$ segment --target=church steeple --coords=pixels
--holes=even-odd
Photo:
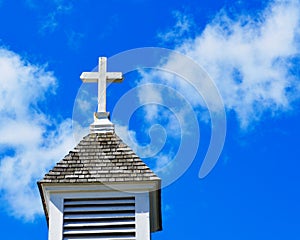
[[[49,228],[49,240],[95,239],[110,240],[150,240],[150,232],[160,231],[162,227],[161,214],[161,198],[160,191],[161,181],[149,168],[114,132],[113,125],[109,129],[103,121],[99,120],[99,115],[105,116],[106,110],[99,102],[95,121],[91,127],[91,132],[71,151],[50,171],[44,177],[38,184]],[[97,79],[101,79],[101,74],[96,75],[84,73],[82,79]],[[105,76],[106,80],[110,78],[109,74]],[[108,118],[105,119],[110,122]]]

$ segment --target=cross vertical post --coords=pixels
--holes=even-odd
[[[99,58],[98,69],[99,73],[98,86],[98,112],[106,112],[106,79],[107,63],[106,65],[107,60],[105,57],[101,57]]]

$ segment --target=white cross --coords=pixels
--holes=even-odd
[[[85,83],[89,83],[94,82],[98,83],[98,112],[103,113],[107,112],[106,111],[106,82],[122,82],[123,78],[123,77],[121,72],[107,72],[107,58],[105,57],[99,57],[99,59],[98,72],[83,72],[80,77],[83,82]]]

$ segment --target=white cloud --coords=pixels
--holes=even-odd
[[[223,10],[206,26],[202,33],[194,38],[181,38],[179,45],[177,35],[178,31],[176,26],[180,25],[181,19],[171,30],[166,32],[166,40],[170,41],[170,36],[174,35],[175,50],[181,52],[190,57],[203,67],[214,81],[220,92],[227,110],[235,112],[242,128],[246,128],[250,123],[260,120],[265,113],[274,115],[290,109],[293,100],[299,99],[299,79],[293,74],[294,62],[300,56],[300,1],[275,1],[270,3],[267,8],[253,16],[235,14],[234,20]],[[190,102],[195,106],[199,105],[204,106],[197,94],[193,94],[179,81],[172,81],[161,73],[161,79],[168,79],[169,83],[181,90],[182,95],[189,96]],[[181,60],[171,56],[166,64],[168,69],[185,69],[192,71],[188,66],[180,66]],[[205,100],[213,104],[214,98],[208,96]],[[188,29],[188,22],[185,22],[185,29]]]
[[[80,46],[84,37],[84,34],[83,33],[72,30],[70,30],[66,32],[68,45],[71,49],[75,50],[79,50],[78,49]]]
[[[192,32],[193,32],[195,26],[193,22],[191,17],[178,11],[173,11],[172,13],[174,18],[176,19],[176,23],[175,24],[170,30],[165,32],[160,32],[157,37],[165,42],[173,42],[178,43],[179,40],[184,37],[185,38],[190,37]]]
[[[253,121],[259,120],[263,114],[267,112],[273,114],[290,109],[292,100],[299,95],[299,82],[290,72],[293,60],[297,57],[299,58],[300,48],[299,36],[300,22],[300,5],[299,1],[276,1],[271,4],[262,12],[257,14],[257,16],[250,16],[240,15],[233,20],[223,11],[209,24],[206,27],[203,32],[192,41],[190,39],[181,43],[176,49],[191,57],[205,68],[215,82],[221,94],[227,109],[235,111],[242,127],[246,127]],[[291,89],[296,92],[291,96]]]
[[[46,1],[46,3],[42,1],[32,0],[26,0],[26,4],[30,9],[38,11],[39,17],[41,18],[40,27],[40,32],[43,33],[51,33],[55,31],[58,27],[59,25],[59,17],[62,15],[67,14],[71,12],[73,8],[73,1],[57,0]],[[46,9],[47,13],[48,14],[44,14],[44,9],[45,11]],[[71,36],[72,39],[76,36]],[[41,16],[40,12],[43,12]]]
[[[145,116],[146,120],[149,121],[153,121],[158,116],[159,112],[157,104],[162,102],[162,98],[161,93],[157,91],[156,87],[150,84],[145,84],[142,91],[138,91],[138,98],[140,103],[146,102],[148,104],[144,106]],[[139,84],[150,82],[153,77],[152,75],[147,74],[143,72],[140,72],[142,76],[142,80]],[[154,104],[149,104],[149,103],[153,103]]]
[[[51,72],[46,71],[44,66],[33,65],[21,58],[18,54],[3,48],[0,48],[0,70],[1,74],[0,81],[0,147],[1,151],[0,160],[0,189],[1,193],[0,200],[7,208],[7,212],[16,217],[24,218],[28,220],[33,219],[35,215],[42,212],[40,197],[37,188],[36,181],[42,178],[45,173],[52,165],[63,157],[74,144],[71,129],[71,120],[65,120],[59,123],[54,119],[43,111],[42,107],[49,93],[54,93],[57,82],[55,78]]]

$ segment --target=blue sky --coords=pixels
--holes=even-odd
[[[90,71],[97,66],[99,56],[108,56],[109,69],[122,56],[129,57],[128,50],[139,48],[138,52],[143,53],[146,47],[165,48],[176,51],[181,57],[167,55],[163,62],[151,69],[143,68],[127,72],[123,83],[110,85],[107,90],[108,106],[118,133],[166,182],[162,195],[163,231],[153,234],[153,239],[300,239],[300,172],[299,123],[300,73],[298,65],[300,58],[300,2],[296,0],[286,1],[198,1],[194,0],[172,1],[128,0],[94,1],[35,0],[13,1],[1,0],[0,5],[0,174],[0,239],[47,239],[47,227],[37,189],[36,182],[79,141],[95,110],[95,86],[83,86],[79,78],[82,71]],[[205,177],[199,178],[199,171],[209,149],[217,153],[222,150],[215,166]],[[222,139],[222,132],[226,130],[225,141],[212,147],[211,137],[216,128],[217,139]],[[190,65],[182,65],[185,58],[199,65],[201,70],[193,72]],[[204,74],[205,84],[201,80],[184,78],[184,74]],[[220,119],[225,121],[222,111],[226,113],[226,127],[220,127]],[[111,70],[120,71],[126,64],[119,61],[121,68]],[[86,90],[91,91],[94,95],[86,95]]]

